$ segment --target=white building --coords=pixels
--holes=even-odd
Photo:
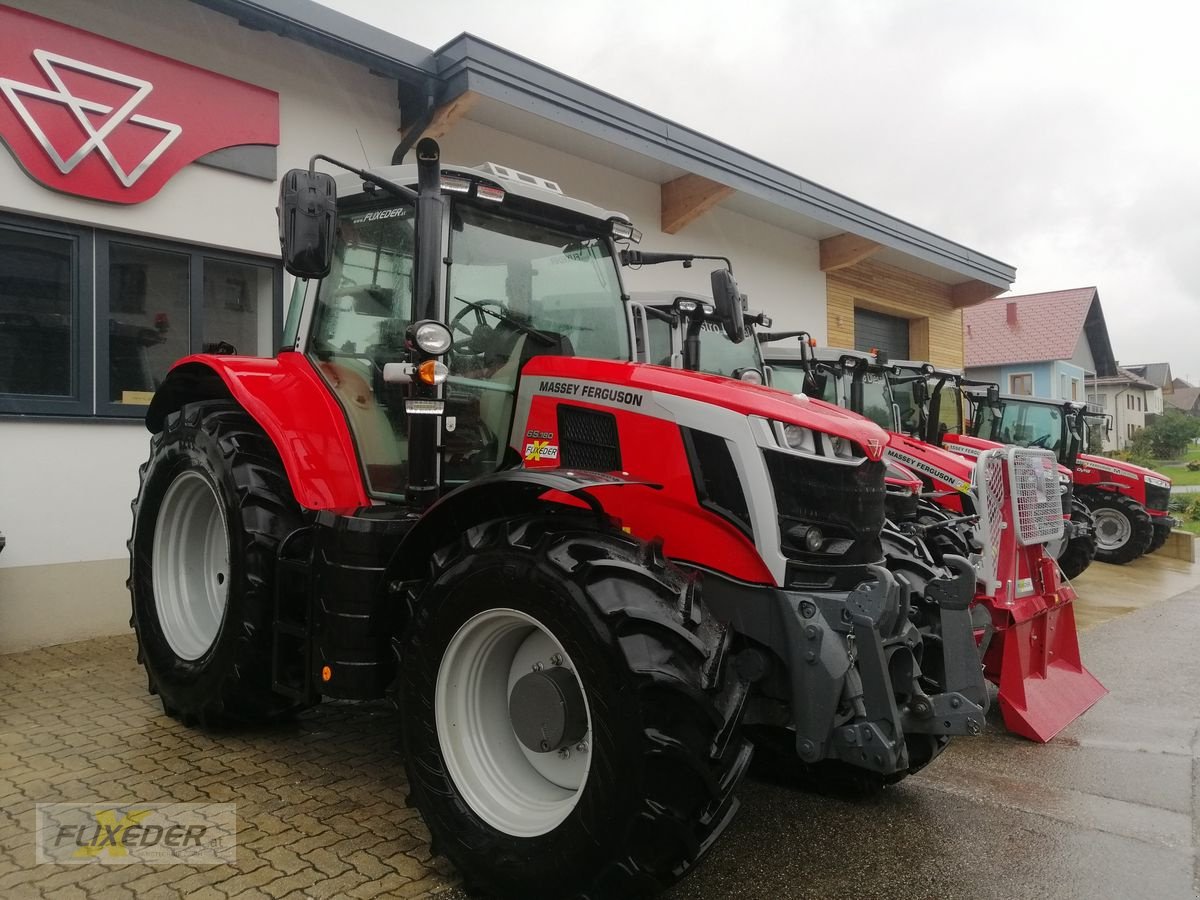
[[[1117,375],[1088,380],[1088,402],[1093,409],[1111,415],[1111,428],[1104,439],[1104,451],[1114,451],[1127,449],[1137,432],[1145,427],[1147,414],[1161,413],[1163,406],[1161,389],[1148,381],[1123,368],[1117,367]]]
[[[446,160],[474,164],[488,159],[555,180],[565,192],[629,214],[645,234],[643,248],[723,254],[734,258],[742,290],[781,325],[852,341],[858,317],[889,327],[913,352],[961,365],[961,345],[937,343],[936,334],[961,334],[961,308],[1009,289],[1015,269],[466,34],[434,52],[304,0],[12,0],[0,13],[0,136],[13,153],[0,155],[0,527],[8,546],[0,556],[0,651],[124,631],[130,613],[125,587],[130,506],[149,439],[140,417],[170,361],[223,339],[243,353],[271,355],[280,334],[287,285],[280,265],[275,212],[277,175],[319,152],[357,164],[387,165],[404,130],[438,137]],[[707,269],[649,268],[629,275],[630,287],[708,290]]]

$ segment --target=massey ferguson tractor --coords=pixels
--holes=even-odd
[[[918,401],[928,373],[905,377],[876,355],[850,350],[814,350],[807,332],[764,335],[764,354],[773,385],[800,390],[842,404],[891,429],[885,457],[910,469],[922,480],[925,488],[915,514],[905,524],[942,553],[970,558],[976,580],[974,601],[989,612],[995,633],[984,651],[985,675],[999,687],[998,699],[1007,729],[1045,743],[1108,692],[1081,664],[1073,608],[1074,590],[1061,576],[1054,554],[1064,535],[1064,511],[1058,462],[1051,450],[991,445],[972,458],[955,453],[920,438],[919,412],[902,410],[892,389],[897,383],[917,387]],[[801,338],[801,352],[779,352],[771,343],[789,337]],[[927,410],[936,424],[937,410]]]
[[[146,413],[152,444],[134,507],[129,584],[140,659],[167,714],[194,725],[279,720],[326,698],[397,699],[409,785],[439,852],[453,860],[469,889],[515,898],[650,897],[692,869],[731,820],[756,735],[816,772],[854,770],[891,783],[929,763],[953,736],[980,732],[988,700],[969,611],[974,577],[968,560],[948,557],[953,574],[924,579],[891,574],[883,564],[886,432],[841,408],[736,380],[633,362],[636,324],[617,262],[618,246],[638,236],[626,217],[565,197],[553,183],[498,166],[442,168],[435,141],[417,144],[417,164],[366,172],[320,156],[282,179],[279,213],[284,265],[299,278],[278,356],[192,355],[173,366]],[[733,344],[746,336],[740,295],[728,269],[713,273],[713,305]],[[1037,473],[1023,464],[1011,477],[1033,491]],[[1039,504],[1027,509],[1032,529],[1049,522]],[[349,173],[337,179],[314,170],[317,159]]]
[[[969,435],[945,435],[944,446],[955,451],[970,453],[997,443],[1044,447],[1054,450],[1061,464],[1071,472],[1074,487],[1073,514],[1076,521],[1087,520],[1090,524],[1090,544],[1096,560],[1121,565],[1160,548],[1178,522],[1167,513],[1171,481],[1148,469],[1085,452],[1091,416],[1085,404],[1072,401],[1011,395],[989,398],[966,386],[961,392],[971,408]],[[1076,539],[1059,561],[1069,576],[1074,577],[1068,566],[1083,561],[1083,546]]]

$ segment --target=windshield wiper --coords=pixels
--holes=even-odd
[[[556,339],[545,333],[525,324],[505,311],[491,309],[482,303],[455,296],[454,299],[475,310],[480,313],[489,315],[512,326],[521,332],[548,346],[552,346],[557,343]]]

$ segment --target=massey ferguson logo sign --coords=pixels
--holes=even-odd
[[[212,151],[240,145],[279,145],[278,95],[273,92],[23,12],[0,6],[0,137],[30,176],[51,189],[96,199],[122,203],[139,203],[152,197],[183,167]]]

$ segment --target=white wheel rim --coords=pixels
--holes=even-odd
[[[437,676],[434,710],[439,743],[451,779],[471,809],[490,826],[509,835],[526,838],[546,834],[561,824],[576,806],[587,782],[593,752],[591,746],[592,721],[585,694],[587,734],[566,752],[537,753],[523,746],[510,722],[509,697],[516,682],[540,664],[547,669],[557,663],[574,674],[582,694],[583,690],[573,663],[551,631],[531,616],[513,609],[497,608],[477,614],[461,626],[446,648]]]
[[[1102,550],[1115,550],[1124,546],[1130,539],[1132,532],[1132,527],[1127,517],[1117,511],[1109,509],[1100,509],[1094,512],[1095,531],[1098,548]]]
[[[152,551],[152,582],[158,619],[165,639],[174,653],[184,660],[197,660],[210,649],[218,634],[227,607],[230,569],[228,533],[220,501],[208,480],[198,473],[189,471],[179,475],[167,489],[158,513]]]

